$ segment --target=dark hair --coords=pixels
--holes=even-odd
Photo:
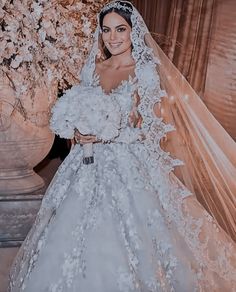
[[[129,9],[120,9],[116,7],[112,7],[104,11],[102,10],[99,16],[99,24],[102,29],[104,17],[108,14],[112,12],[114,12],[118,14],[125,19],[128,24],[132,27],[131,14],[130,9],[132,12],[133,8],[132,5],[130,3],[123,1],[118,1],[114,2],[117,3],[121,5],[122,7],[126,7]]]
[[[104,17],[108,14],[114,12],[118,14],[126,20],[126,21],[130,26],[132,29],[132,23],[131,18],[132,12],[129,11],[134,9],[130,3],[123,1],[116,1],[116,3],[117,3],[123,7],[127,7],[129,9],[120,9],[116,7],[112,7],[106,10],[102,10],[99,16],[99,25],[101,29],[102,29]],[[104,53],[106,57],[106,58],[110,58],[111,56],[110,52],[108,50],[104,44],[103,49]]]

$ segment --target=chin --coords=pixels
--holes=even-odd
[[[118,55],[123,53],[124,51],[125,50],[117,49],[113,49],[109,48],[109,52],[113,55]]]
[[[108,49],[111,55],[116,56],[120,55],[128,51],[130,49],[128,48],[123,49],[119,48],[115,49],[109,49],[111,48]],[[130,52],[131,54],[131,51]]]

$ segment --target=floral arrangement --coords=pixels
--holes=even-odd
[[[79,82],[79,73],[91,44],[93,31],[96,23],[96,14],[108,0],[99,0],[95,1],[89,0],[14,0],[10,1],[6,0],[0,0],[0,25],[1,23],[0,38],[1,43],[0,50],[0,61],[1,71],[0,76],[9,80],[16,93],[16,97],[19,98],[30,92],[32,100],[34,96],[34,89],[36,84],[41,84],[49,88],[52,83],[56,83],[62,90]]]
[[[86,134],[95,135],[99,140],[106,141],[112,140],[119,135],[119,133],[121,122],[121,110],[119,105],[116,100],[109,95],[106,95],[100,87],[91,88],[86,86],[78,85],[79,86],[74,86],[63,95],[57,102],[52,109],[52,114],[50,128],[62,138],[73,138],[74,136],[75,129],[78,129],[80,133],[86,135]]]

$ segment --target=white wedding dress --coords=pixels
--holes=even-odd
[[[139,13],[133,7],[132,24],[132,33],[133,55],[136,62],[135,78],[122,82],[119,87],[112,91],[108,96],[119,104],[121,115],[120,135],[110,142],[94,144],[94,164],[86,165],[82,163],[83,155],[82,146],[76,144],[59,168],[45,195],[35,223],[23,244],[12,268],[9,292],[16,292],[151,292],[236,291],[236,248],[235,244],[198,202],[195,196],[186,189],[172,172],[175,166],[180,165],[180,161],[174,159],[160,148],[160,140],[174,128],[153,115],[153,106],[165,93],[161,90],[159,77],[156,70],[157,61],[152,54],[152,50],[145,46],[144,37],[148,31]],[[95,59],[98,52],[99,26],[94,37],[94,45],[82,73],[82,85],[88,86],[96,92],[99,86],[97,79],[94,75],[95,67]],[[133,92],[138,92],[141,101],[137,109],[143,118],[141,129],[133,128],[129,125],[129,116],[133,106]]]
[[[83,165],[82,160],[83,152],[80,145],[76,145],[60,167],[46,193],[36,222],[22,248],[23,259],[18,255],[18,277],[11,291],[43,292],[84,292],[173,291],[185,292],[196,291],[231,291],[235,284],[236,277],[234,264],[230,259],[235,249],[234,245],[192,195],[181,185],[173,174],[169,174],[172,167],[176,162],[163,152],[155,161],[150,159],[150,151],[141,141],[130,141],[133,132],[139,131],[128,126],[128,118],[132,105],[131,89],[133,85],[132,80],[123,82],[111,95],[119,102],[122,110],[122,124],[121,135],[111,143],[94,145],[95,164]]]

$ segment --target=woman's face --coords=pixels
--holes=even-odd
[[[106,14],[103,20],[102,33],[102,39],[106,47],[113,56],[122,54],[128,51],[129,51],[131,52],[132,45],[130,35],[131,31],[131,27],[130,26],[123,17],[122,17],[118,14],[114,12],[113,12]]]

